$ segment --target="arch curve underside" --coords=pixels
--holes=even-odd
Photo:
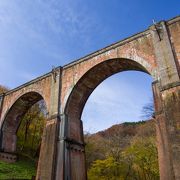
[[[102,81],[115,74],[124,71],[132,70],[145,72],[145,73],[149,74],[151,73],[147,71],[147,69],[137,62],[132,60],[126,59],[112,59],[101,63],[95,66],[85,73],[81,79],[77,82],[70,95],[65,108],[65,114],[68,114],[69,118],[74,119],[80,119],[85,104],[88,98],[93,91]]]
[[[16,150],[16,143],[17,139],[16,134],[20,124],[22,118],[31,106],[32,106],[39,101],[43,99],[43,97],[39,94],[36,92],[30,92],[21,96],[12,106],[7,113],[4,119],[1,132],[1,151],[10,153],[14,153]]]

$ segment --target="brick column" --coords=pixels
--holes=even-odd
[[[160,176],[160,180],[172,180],[176,179],[174,177],[173,165],[171,153],[171,145],[169,137],[169,131],[167,125],[168,122],[162,100],[162,95],[160,91],[160,86],[158,82],[154,82],[153,85],[153,90],[155,106],[155,115],[156,133],[157,140],[158,156],[159,166]]]
[[[58,118],[59,117],[54,117],[54,118],[47,120],[43,133],[43,137],[42,138],[40,155],[39,159],[37,172],[36,179],[39,180],[53,180],[54,178],[55,160],[56,147],[57,137]]]
[[[56,180],[67,180],[65,179],[72,180],[85,180],[87,179],[85,162],[85,151],[83,133],[82,121],[81,120],[77,120],[71,119],[66,115],[61,115],[61,122],[59,134],[58,151],[57,165],[56,174]]]
[[[61,74],[61,68],[55,68],[57,69],[53,69],[52,73],[51,84],[50,105],[49,111],[48,114],[48,119],[45,126],[43,133],[41,145],[40,155],[38,163],[38,167],[36,177],[37,180],[54,180],[55,178],[56,159],[57,141],[58,136],[59,120],[60,120],[59,115],[59,102],[59,97]]]
[[[164,110],[166,117],[167,121],[166,123],[168,131],[169,136],[169,140],[171,149],[171,154],[172,162],[175,178],[176,180],[180,180],[180,84],[179,86],[175,86],[171,88],[167,89],[162,89],[161,93],[164,106]]]
[[[155,104],[156,116],[156,125],[157,133],[158,149],[160,172],[160,180],[179,180],[180,166],[179,162],[180,152],[179,148],[180,146],[179,123],[180,119],[179,110],[180,112],[180,101],[179,90],[180,82],[179,73],[177,65],[177,60],[173,50],[170,38],[171,38],[171,34],[169,32],[166,22],[163,21],[150,27],[156,57],[157,65],[157,70],[158,74],[157,76],[158,82],[153,84],[153,88]]]
[[[156,57],[158,76],[161,87],[168,87],[168,85],[179,82],[179,74],[177,66],[177,60],[172,49],[172,45],[170,40],[170,36],[168,32],[168,27],[166,26],[166,22],[163,21],[151,27],[150,28],[153,41],[154,48]]]

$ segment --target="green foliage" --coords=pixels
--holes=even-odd
[[[90,134],[85,134],[86,144],[86,157],[89,157],[86,160],[86,167],[89,168],[94,161],[98,159],[105,159],[105,156],[106,150],[104,146],[105,142],[105,140],[99,136],[94,138],[89,135]]]
[[[137,122],[124,122],[123,125],[127,126],[132,125],[136,125],[145,124],[147,122],[145,121],[139,121]]]
[[[86,150],[87,154],[86,155],[88,163],[90,160],[91,162],[88,167],[88,179],[93,180],[99,179],[102,180],[149,180],[159,180],[159,175],[158,162],[156,145],[155,140],[155,131],[153,121],[141,122],[143,123],[131,124],[124,126],[120,125],[109,129],[103,132],[102,137],[98,133],[91,137],[90,134],[87,141],[85,136],[86,144],[87,142]],[[92,157],[95,153],[94,150],[102,150],[103,157],[98,151],[98,156],[94,156],[94,160]],[[101,140],[104,143],[100,143]]]
[[[23,118],[19,127],[17,134],[17,153],[25,155],[31,158],[35,158],[38,157],[39,149],[40,149],[41,139],[42,134],[45,123],[45,119],[44,114],[41,109],[39,103],[38,103],[33,106],[28,111]]]
[[[32,179],[32,176],[34,176],[36,171],[35,165],[34,162],[26,159],[22,160],[21,160],[15,163],[10,163],[0,162],[0,179]]]
[[[157,154],[157,150],[155,145],[155,141],[153,137],[141,138],[137,137],[139,138],[134,139],[134,140],[130,146],[122,152],[124,161],[126,163],[131,164],[132,169],[133,173],[132,173],[134,178],[137,179],[142,180],[146,179],[148,180],[152,179],[154,180],[159,179],[158,161]]]
[[[121,179],[121,177],[120,173],[122,169],[121,164],[116,161],[115,160],[113,157],[108,157],[107,159],[103,160],[96,160],[92,165],[92,166],[88,172],[88,179],[91,180],[112,180]]]

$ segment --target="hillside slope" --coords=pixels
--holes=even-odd
[[[94,134],[85,134],[86,150],[86,154],[88,173],[88,178],[93,180],[98,179],[128,179],[126,180],[135,179],[152,179],[154,180],[159,179],[158,163],[157,154],[155,135],[155,128],[153,120],[144,121],[128,123],[117,124],[103,131],[98,132]]]

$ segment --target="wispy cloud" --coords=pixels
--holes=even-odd
[[[79,57],[79,54],[83,54],[83,50],[88,49],[88,46],[94,41],[90,41],[91,36],[96,32],[99,32],[99,24],[101,24],[97,16],[87,9],[87,6],[80,6],[81,1],[79,0],[75,2],[72,0],[52,0],[48,1],[44,0],[30,1],[23,1],[19,0],[11,1],[2,0],[0,3],[0,37],[1,41],[0,46],[0,57],[2,56],[5,58],[0,58],[0,63],[3,63],[4,69],[8,70],[10,63],[12,68],[12,73],[15,74],[15,69],[19,69],[19,72],[24,71],[32,72],[30,74],[40,74],[35,71],[41,63],[41,71],[44,73],[50,69],[52,65],[56,66],[66,64],[69,59],[73,59]],[[0,80],[2,83],[2,70],[0,73]],[[22,79],[30,80],[31,75],[28,78],[30,79],[24,78]],[[9,79],[6,82],[8,86]],[[79,52],[79,48],[81,49],[81,53]],[[70,48],[72,52],[68,52]],[[3,77],[3,80],[7,77]]]
[[[98,25],[100,22],[97,16],[88,10],[86,6],[81,6],[80,10],[78,5],[82,2],[77,0],[75,4],[73,0],[64,1],[66,0],[58,1],[57,0],[51,1],[40,0],[38,1],[23,1],[17,0],[12,2],[8,1],[2,1],[0,4],[1,9],[0,12],[0,23],[6,25],[9,29],[9,26],[20,29],[21,33],[29,34],[28,35],[33,38],[42,38],[43,35],[44,40],[50,38],[49,35],[53,36],[58,35],[60,39],[62,38],[63,40],[71,38],[79,39],[83,38],[87,39],[89,38],[88,34],[89,34],[93,31],[98,31]],[[66,35],[65,37],[62,35]]]

